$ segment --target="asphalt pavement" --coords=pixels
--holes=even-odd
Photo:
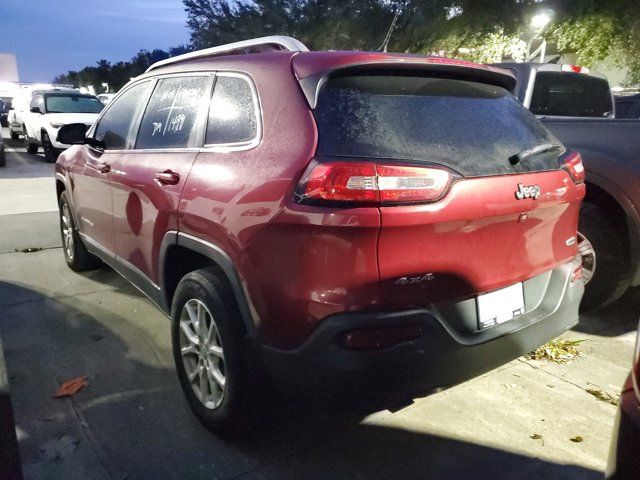
[[[403,408],[388,406],[392,410],[364,411],[346,402],[340,412],[282,397],[264,396],[264,420],[241,439],[224,440],[205,430],[191,414],[178,386],[171,353],[169,322],[156,308],[109,268],[77,275],[66,267],[60,247],[52,166],[44,163],[41,155],[28,155],[19,143],[8,141],[7,167],[0,170],[0,334],[4,346],[23,469],[26,479],[407,479],[600,479],[606,463],[616,407],[586,392],[589,387],[617,396],[629,370],[640,303],[640,293],[632,291],[613,307],[582,317],[579,325],[565,336],[583,340],[580,357],[565,365],[521,359],[456,387],[421,399]],[[64,380],[87,375],[89,385],[71,398],[52,398]]]

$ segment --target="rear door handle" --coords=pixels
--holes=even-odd
[[[177,173],[170,170],[164,170],[166,171],[156,173],[154,176],[154,180],[163,185],[176,185],[180,180],[180,175]]]

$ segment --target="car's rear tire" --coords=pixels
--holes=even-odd
[[[583,202],[580,212],[579,232],[579,248],[583,257],[583,275],[585,274],[586,287],[581,306],[584,311],[608,305],[622,296],[630,285],[632,275],[629,240],[624,222],[615,218],[606,208],[594,203]]]
[[[10,138],[15,141],[15,140],[19,140],[19,137],[20,135],[12,130],[10,130]]]
[[[69,268],[77,272],[89,270],[97,268],[101,266],[101,261],[87,250],[79,234],[72,214],[68,196],[65,190],[60,196],[59,200],[60,222],[60,228],[62,239],[62,244],[65,260]]]
[[[4,148],[0,148],[0,167],[5,167],[6,165],[6,154],[4,150]]]
[[[43,131],[42,136],[42,143],[45,161],[48,163],[56,163],[58,156],[58,152],[53,146],[47,133]]]
[[[245,423],[248,412],[250,393],[250,369],[248,365],[251,357],[248,353],[241,316],[227,285],[211,269],[202,269],[186,274],[179,283],[172,304],[172,339],[174,358],[180,383],[187,400],[196,417],[208,428],[218,433],[229,433]]]

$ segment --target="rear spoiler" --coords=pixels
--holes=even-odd
[[[312,109],[316,109],[319,93],[323,85],[332,77],[338,75],[345,75],[369,72],[396,72],[401,74],[409,72],[432,73],[437,73],[439,77],[480,82],[498,86],[504,88],[514,95],[517,79],[509,70],[443,58],[432,57],[421,61],[412,61],[366,62],[344,65],[311,74],[298,80],[309,105]]]

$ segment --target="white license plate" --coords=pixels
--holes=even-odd
[[[518,283],[508,287],[492,292],[483,295],[479,295],[476,300],[478,313],[479,328],[486,328],[498,324],[504,323],[511,320],[516,317],[525,313],[523,287],[522,283]]]

